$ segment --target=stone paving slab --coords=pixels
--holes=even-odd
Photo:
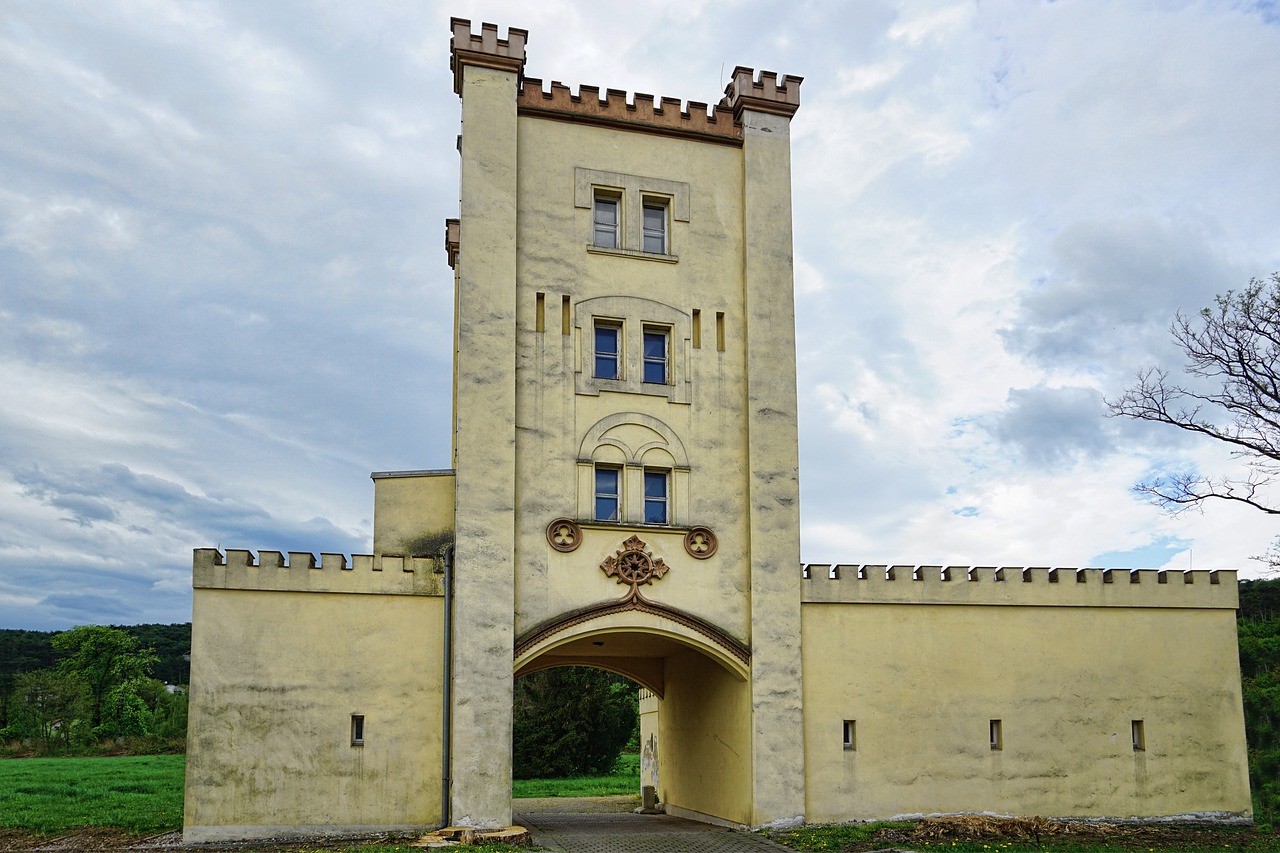
[[[665,815],[639,815],[627,813],[575,814],[519,811],[514,822],[531,830],[533,844],[554,851],[569,853],[752,853],[757,850],[779,853],[790,849],[757,835]]]

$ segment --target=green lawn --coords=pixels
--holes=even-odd
[[[0,761],[0,827],[29,829],[45,833],[59,832],[72,827],[95,826],[121,827],[139,833],[157,833],[181,828],[182,823],[185,756],[179,755],[129,757],[17,759]]]
[[[606,776],[584,777],[572,777],[557,779],[513,780],[513,796],[518,798],[537,797],[578,797],[620,795],[640,795],[639,768],[639,755],[624,755],[620,756],[614,773]]]

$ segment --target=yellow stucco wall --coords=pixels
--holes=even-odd
[[[804,603],[803,632],[807,820],[822,822],[887,818],[899,815],[983,811],[1029,816],[1112,817],[1250,813],[1234,610],[1143,606],[1057,606],[903,603]],[[1143,720],[1145,751],[1132,748],[1131,721]],[[856,749],[843,747],[843,721],[855,721]],[[1003,749],[990,748],[989,721],[1000,720]],[[1047,601],[1055,591],[1042,586],[1038,593]]]
[[[193,605],[192,667],[184,837],[188,843],[318,833],[352,833],[434,826],[440,821],[441,749],[441,598],[423,595],[351,594],[196,588]],[[351,745],[352,714],[364,715],[364,746]]]
[[[377,553],[405,554],[410,550],[406,545],[427,534],[452,533],[454,526],[455,504],[454,500],[455,478],[452,471],[422,471],[418,472],[386,472],[372,474],[375,486],[373,550]]]
[[[742,163],[740,148],[522,116],[519,121],[519,268],[515,333],[517,345],[517,532],[516,581],[517,633],[575,608],[621,596],[626,591],[598,569],[635,532],[673,569],[663,580],[645,589],[645,594],[714,622],[745,642],[750,635],[748,599],[737,594],[748,582],[744,398],[733,390],[744,382],[743,306],[741,292],[742,214]],[[612,175],[602,181],[629,182],[639,189],[687,184],[688,222],[670,218],[672,262],[590,249],[591,209],[574,205],[581,195],[581,170]],[[565,555],[548,546],[544,529],[554,518],[591,518],[591,461],[624,464],[624,516],[638,518],[642,465],[672,469],[673,520],[712,527],[721,541],[719,553],[708,561],[695,561],[683,552],[683,532],[623,524],[588,525],[582,547]],[[672,323],[672,385],[601,391],[590,385],[592,317],[616,318],[624,323],[624,354],[631,377],[640,369],[638,335],[644,322]],[[713,329],[716,312],[725,314],[726,350],[718,351]],[[692,312],[697,308],[703,328],[699,348],[692,347]],[[601,420],[621,416],[620,422],[598,438],[588,435]],[[544,332],[537,331],[537,293],[544,293]],[[568,335],[563,322],[564,297],[569,299]]]
[[[733,678],[726,670],[697,652],[685,651],[666,659],[667,691],[659,706],[658,769],[660,779],[658,795],[669,814],[741,825],[752,824],[751,692],[749,683]]]

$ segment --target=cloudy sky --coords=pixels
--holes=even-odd
[[[442,244],[443,220],[456,212],[458,105],[447,70],[450,15],[529,29],[529,76],[715,102],[735,64],[805,76],[793,137],[804,560],[814,561],[1196,568],[1239,567],[1251,573],[1277,528],[1263,516],[1221,506],[1171,519],[1130,492],[1135,480],[1166,470],[1230,471],[1224,452],[1154,428],[1105,418],[1105,405],[1144,364],[1181,364],[1167,337],[1171,317],[1280,268],[1280,10],[1275,2],[967,1],[532,3],[206,0],[5,0],[0,22],[0,627],[59,629],[78,624],[189,620],[191,548],[209,546],[366,553],[371,547],[372,471],[448,466],[451,280]]]

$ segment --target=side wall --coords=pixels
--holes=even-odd
[[[196,588],[193,605],[192,674],[184,841],[190,843],[304,834],[335,834],[433,827],[441,822],[442,598],[428,595],[349,594]],[[364,716],[364,746],[352,745],[351,715]]]
[[[1006,814],[1069,817],[1147,817],[1210,813],[1218,817],[1251,813],[1233,609],[808,602],[802,607],[807,815],[810,822],[880,819],[898,815],[990,811]],[[1135,749],[1130,733],[1133,720],[1142,720],[1146,749]],[[1002,749],[992,748],[990,721],[1000,720]],[[855,721],[853,749],[843,746],[845,721]]]
[[[669,814],[734,825],[750,825],[752,820],[751,707],[750,685],[731,676],[724,668],[696,651],[684,650],[666,659],[666,693],[658,708],[659,797]]]

